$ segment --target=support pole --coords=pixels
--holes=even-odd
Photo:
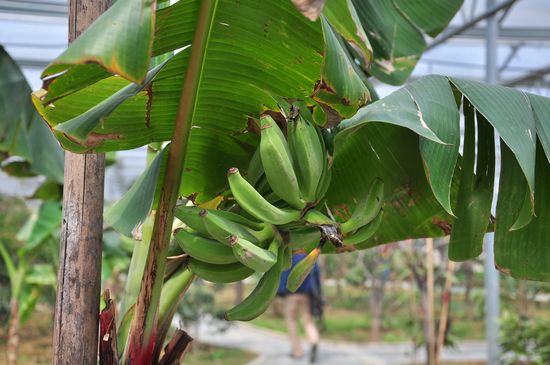
[[[487,0],[487,4],[486,11],[470,20],[465,23],[457,28],[451,30],[442,34],[439,38],[426,47],[426,51],[434,48],[452,38],[475,26],[479,21],[486,19],[494,19],[498,26],[498,22],[494,15],[503,9],[507,9],[513,5],[517,0],[508,0],[501,2],[503,3],[496,4],[491,0]]]
[[[485,291],[486,295],[485,308],[486,334],[487,340],[487,365],[495,365],[500,364],[500,359],[501,353],[499,343],[499,312],[500,305],[499,292],[499,272],[495,269],[494,254],[494,233],[488,233],[485,237]]]
[[[499,309],[500,305],[499,300],[499,275],[495,267],[494,256],[494,233],[490,233],[485,235],[485,291],[486,295],[485,306],[486,334],[488,347],[487,360],[487,365],[496,365],[500,363],[499,332]],[[498,50],[498,42],[499,22],[495,13],[491,17],[487,18],[486,31],[486,81],[491,84],[498,84],[497,52]],[[496,0],[486,0],[486,8],[489,9],[496,6]]]
[[[102,224],[105,154],[74,154],[66,151],[63,202],[63,214],[60,249],[60,265],[58,275],[58,284],[55,315],[53,344],[54,350],[53,365],[93,365],[97,364],[98,344],[98,328],[102,247]],[[97,17],[107,9],[110,0],[69,0],[69,42],[71,42],[91,24]]]
[[[436,365],[435,351],[436,339],[435,334],[434,311],[434,281],[433,242],[433,238],[426,238],[426,273],[427,301],[426,305],[427,311],[426,315],[427,317],[427,336],[426,340],[427,346],[427,365]]]

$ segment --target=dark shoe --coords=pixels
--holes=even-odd
[[[317,344],[313,344],[311,348],[310,357],[310,363],[314,363],[317,361],[318,355],[318,346]]]

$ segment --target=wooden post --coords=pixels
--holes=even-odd
[[[55,316],[53,344],[54,348],[53,365],[90,365],[97,364],[101,264],[102,246],[102,218],[104,194],[104,173],[105,161],[104,154],[87,154],[83,155],[66,152],[63,201],[63,214],[60,249],[60,262]],[[69,0],[69,43],[81,33],[102,13],[108,8],[109,0]]]
[[[427,301],[426,305],[427,311],[426,315],[427,319],[427,336],[426,340],[428,353],[427,354],[428,365],[435,365],[435,340],[434,307],[434,274],[433,251],[433,238],[426,238],[426,271],[427,273],[426,277],[427,295],[426,297]]]
[[[450,308],[451,292],[453,279],[453,275],[455,266],[455,262],[448,260],[446,274],[445,284],[444,289],[442,295],[442,304],[439,325],[437,335],[436,349],[435,360],[436,364],[440,364],[441,355],[443,351],[444,345],[445,335],[447,331],[447,327]]]

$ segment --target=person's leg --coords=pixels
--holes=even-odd
[[[309,295],[305,294],[300,294],[300,304],[301,318],[303,319],[303,323],[307,338],[310,344],[317,344],[319,341],[319,333],[316,326],[312,315],[310,309],[310,300]]]
[[[296,313],[297,311],[298,295],[294,294],[286,295],[285,302],[285,306],[284,310],[287,327],[290,339],[291,349],[293,357],[300,357],[303,355],[303,351],[301,347],[298,331]]]
[[[301,302],[299,306],[304,327],[306,334],[308,340],[311,345],[310,360],[311,363],[316,362],[317,358],[318,345],[319,339],[319,333],[315,324],[313,317],[311,313],[310,304],[310,299],[309,295],[305,294],[301,294],[300,302]]]

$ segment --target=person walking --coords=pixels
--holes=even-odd
[[[292,267],[288,270],[282,273],[278,293],[278,295],[284,297],[284,315],[290,339],[291,349],[291,357],[295,359],[301,358],[304,354],[299,337],[297,320],[301,319],[304,327],[307,339],[311,347],[310,352],[310,363],[314,363],[317,359],[318,354],[319,332],[313,318],[313,312],[315,309],[316,314],[322,313],[322,305],[320,279],[320,271],[317,263],[301,285],[295,293],[290,293],[286,287],[287,280],[290,270],[299,262],[306,257],[306,252],[295,252],[292,258]]]

